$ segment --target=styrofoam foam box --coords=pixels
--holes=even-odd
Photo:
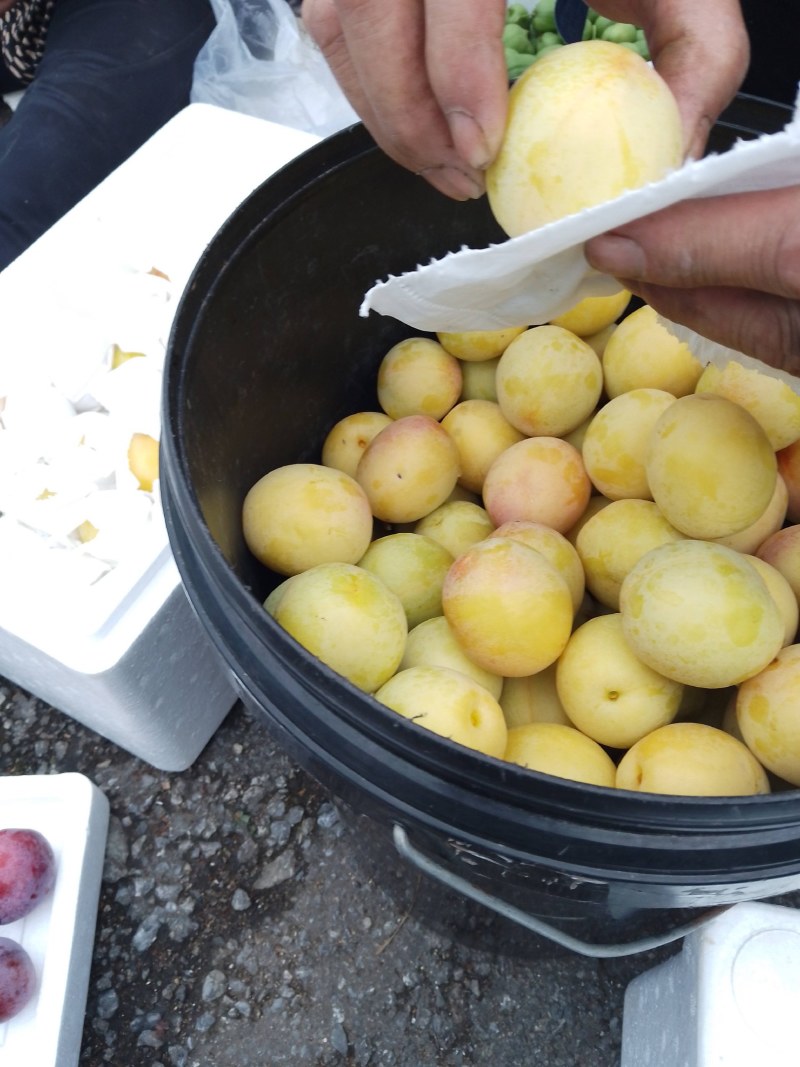
[[[34,997],[18,1015],[0,1025],[0,1063],[9,1067],[70,1067],[78,1063],[81,1043],[110,810],[106,796],[87,778],[77,772],[51,775],[0,776],[0,828],[34,828],[47,838],[55,854],[56,876],[53,891],[24,918],[0,928],[2,935],[21,943],[31,957],[38,979]]]
[[[797,1035],[797,1012],[800,1001],[800,911],[779,905],[746,902],[734,905],[685,939],[681,952],[632,980],[625,993],[622,1037],[622,1067],[751,1067],[755,1064],[774,1067],[800,1063]]]
[[[160,343],[163,349],[178,299],[204,249],[228,216],[269,175],[317,141],[317,136],[209,105],[193,103],[181,112],[0,275],[0,388],[23,373],[70,379],[77,390],[87,352],[98,352],[118,341],[125,316],[129,330],[139,321],[131,306],[131,282],[153,267],[167,275],[174,299],[159,310]],[[108,574],[84,584],[77,571],[65,582],[54,557],[22,543],[0,561],[0,671],[2,675],[161,770],[183,770],[193,762],[232,707],[235,697],[230,678],[190,606],[171,553],[158,500],[151,523],[129,552]]]

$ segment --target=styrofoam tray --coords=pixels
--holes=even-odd
[[[680,952],[633,979],[625,992],[621,1067],[750,1067],[753,1063],[778,1067],[798,1063],[795,1008],[800,971],[800,911],[771,903],[746,901],[733,905],[687,937]]]
[[[75,772],[49,775],[0,776],[0,828],[32,828],[43,834],[52,846],[57,866],[54,890],[30,914],[17,922],[0,926],[0,935],[17,940],[29,953],[37,974],[37,989],[30,1003],[16,1016],[0,1026],[0,1065],[14,1067],[27,1063],[39,1067],[71,1067],[78,1062],[80,1051],[110,808],[106,797],[88,778]]]
[[[143,351],[151,358],[162,355],[178,300],[197,262],[221,225],[248,195],[279,168],[319,140],[315,135],[207,104],[189,104],[0,274],[0,392],[29,375],[41,386],[43,379],[64,396],[81,398],[88,370],[113,342],[126,351]],[[130,537],[131,548],[113,569],[89,585],[83,568],[68,581],[57,548],[16,543],[13,526],[0,557],[0,674],[161,770],[182,771],[192,763],[233,706],[235,695],[229,673],[215,652],[182,587],[157,499],[146,535]],[[160,303],[141,282],[154,268],[170,280],[170,298]],[[151,415],[161,398],[148,388],[145,407]]]
[[[179,113],[0,274],[0,389],[27,370],[51,379],[68,377],[65,367],[79,380],[89,352],[103,352],[115,341],[136,351],[138,344],[131,327],[143,315],[149,301],[141,295],[135,300],[131,278],[145,265],[168,273],[171,295],[159,317],[164,342],[180,295],[201,255],[227,217],[265,178],[320,139],[314,135],[206,104],[190,104]],[[152,573],[171,562],[166,530],[158,507],[150,531],[114,572],[78,592],[47,577],[40,556],[4,569],[4,595],[0,604],[0,627],[57,657],[71,661],[117,624],[134,598],[152,581]],[[41,293],[47,293],[45,314],[41,307]]]

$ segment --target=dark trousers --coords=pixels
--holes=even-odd
[[[10,120],[0,130],[0,270],[7,265],[189,102],[194,59],[215,25],[208,0],[57,0],[41,65]],[[0,93],[21,88],[12,76],[0,65]]]

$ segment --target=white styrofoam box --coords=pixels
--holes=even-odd
[[[77,773],[0,777],[0,828],[33,828],[44,835],[53,849],[57,869],[53,891],[25,917],[0,929],[1,934],[21,944],[31,957],[38,983],[33,998],[21,1012],[0,1026],[0,1063],[13,1067],[29,1063],[33,1067],[72,1067],[78,1063],[82,1035],[110,810],[106,796],[87,778]]]
[[[193,104],[183,110],[0,275],[0,402],[8,383],[28,374],[46,380],[80,378],[87,351],[104,350],[118,341],[121,329],[135,332],[139,317],[131,311],[131,283],[153,267],[167,275],[175,298],[159,312],[160,344],[164,347],[178,299],[206,246],[236,207],[274,171],[319,140],[313,135],[211,105]],[[125,558],[99,579],[83,582],[77,572],[61,584],[57,553],[27,552],[24,544],[0,557],[0,674],[161,770],[180,771],[192,764],[231,708],[235,698],[229,676],[200,625],[182,587],[157,501],[153,520]]]
[[[734,905],[685,939],[681,952],[632,980],[626,991],[623,1018],[621,1067],[777,1067],[800,1063],[797,1035],[797,1012],[800,1001],[800,911],[780,905],[744,902]]]

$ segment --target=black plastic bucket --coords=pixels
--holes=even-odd
[[[171,545],[190,600],[225,662],[245,704],[259,714],[293,759],[351,807],[394,831],[396,845],[413,859],[417,849],[439,870],[553,920],[589,920],[612,937],[623,918],[652,909],[690,909],[776,895],[800,887],[800,790],[742,799],[700,799],[616,792],[549,777],[472,753],[409,722],[365,695],[308,654],[264,612],[261,602],[277,581],[249,555],[241,533],[241,506],[246,491],[267,470],[288,462],[317,459],[322,440],[333,422],[350,412],[373,405],[377,363],[390,345],[411,331],[391,318],[358,316],[361,297],[375,280],[467,244],[478,246],[501,237],[484,201],[456,205],[389,160],[359,125],[320,143],[264,182],[223,226],[197,266],[176,313],[166,368],[162,449],[162,492]],[[723,148],[742,133],[783,128],[789,112],[765,101],[740,98],[715,130],[713,147]]]

